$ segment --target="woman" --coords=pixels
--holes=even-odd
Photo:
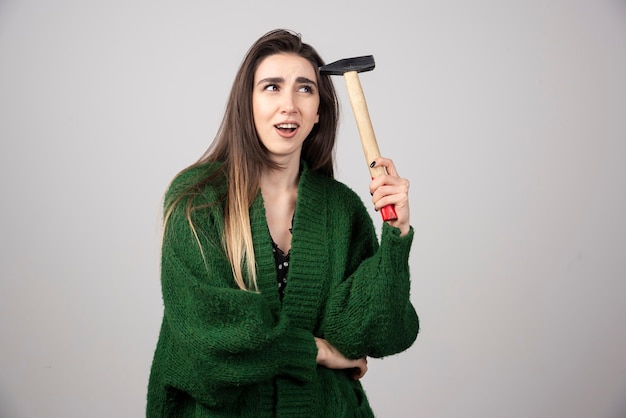
[[[148,392],[147,417],[255,417],[306,416],[315,417],[374,416],[359,380],[367,370],[367,357],[381,357],[401,352],[413,343],[418,333],[418,318],[409,299],[409,254],[413,233],[409,223],[408,181],[399,177],[392,161],[381,157],[372,163],[385,167],[388,174],[371,181],[370,189],[376,209],[394,203],[399,219],[383,224],[379,245],[372,220],[357,194],[333,178],[333,157],[339,107],[331,79],[318,73],[323,62],[315,50],[290,31],[276,30],[261,37],[249,50],[237,74],[217,138],[200,160],[175,176],[166,193],[161,267],[164,316],[152,366]]]

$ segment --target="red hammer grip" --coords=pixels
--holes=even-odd
[[[382,216],[383,221],[390,221],[395,220],[397,219],[397,215],[395,211],[394,205],[388,205],[380,209],[380,212]]]

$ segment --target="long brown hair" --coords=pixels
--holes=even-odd
[[[283,53],[296,54],[308,60],[317,71],[319,97],[319,122],[312,130],[303,144],[301,159],[306,162],[310,170],[318,172],[330,177],[334,176],[334,163],[335,141],[339,117],[339,107],[334,87],[329,76],[319,74],[317,70],[324,62],[314,48],[302,41],[300,35],[289,30],[277,29],[264,34],[249,49],[238,70],[233,83],[223,119],[213,142],[197,162],[188,167],[183,172],[208,162],[221,162],[222,166],[218,174],[202,179],[177,196],[172,196],[165,204],[166,211],[164,219],[166,223],[175,205],[188,195],[186,212],[189,223],[199,245],[198,235],[191,219],[194,192],[216,182],[226,180],[227,190],[225,201],[223,246],[231,265],[235,282],[242,289],[257,289],[256,280],[255,258],[250,224],[249,209],[258,192],[261,173],[268,169],[281,169],[270,158],[255,129],[252,108],[252,93],[255,73],[261,61],[268,56]],[[244,280],[244,269],[247,274]]]

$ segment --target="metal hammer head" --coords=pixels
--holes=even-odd
[[[319,67],[320,74],[335,75],[342,75],[347,72],[353,71],[360,72],[364,72],[373,70],[375,66],[374,58],[371,54],[367,56],[364,56],[342,59],[326,65]]]

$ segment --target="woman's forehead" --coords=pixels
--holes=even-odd
[[[313,80],[317,80],[317,72],[311,62],[304,58],[296,54],[288,53],[282,53],[266,56],[259,64],[255,72],[255,80],[262,79],[268,77],[272,78],[290,76],[301,77],[301,76],[309,78]]]

